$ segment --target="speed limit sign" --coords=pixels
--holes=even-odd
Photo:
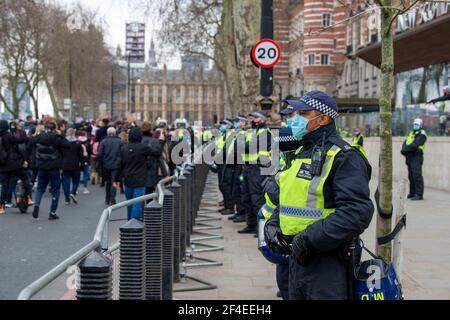
[[[281,49],[279,45],[275,41],[271,39],[263,39],[256,44],[252,49],[252,61],[259,67],[266,69],[272,68],[280,61],[281,57]]]

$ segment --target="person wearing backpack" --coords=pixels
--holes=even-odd
[[[60,196],[61,178],[60,171],[62,168],[62,150],[66,149],[70,149],[70,144],[61,134],[58,130],[55,122],[47,122],[45,125],[46,132],[36,136],[34,141],[36,145],[36,165],[38,169],[38,184],[35,199],[35,205],[33,213],[33,216],[36,220],[39,216],[39,210],[42,198],[49,183],[51,187],[52,199],[51,207],[49,216],[49,220],[55,220],[59,219],[56,213]]]
[[[23,153],[23,148],[19,148],[19,145],[27,143],[27,136],[17,136],[12,134],[9,130],[8,122],[5,120],[0,120],[0,182],[1,186],[0,207],[0,214],[4,214],[6,211],[5,204],[9,187],[11,183],[11,179],[18,179],[22,180],[25,191],[24,196],[28,199],[28,203],[32,204],[31,195],[32,190],[29,177],[26,170],[28,166],[26,154]]]
[[[83,150],[82,146],[77,140],[75,134],[75,129],[69,128],[66,133],[66,140],[69,141],[70,147],[69,149],[63,149],[62,152],[63,159],[62,164],[62,180],[63,188],[65,199],[65,204],[68,205],[72,202],[76,205],[78,203],[77,192],[80,180],[82,164],[84,159]]]

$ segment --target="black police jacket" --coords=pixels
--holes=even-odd
[[[336,208],[335,212],[326,218],[310,225],[303,232],[317,253],[326,252],[338,249],[364,232],[370,224],[374,211],[374,207],[370,195],[369,183],[371,174],[371,168],[368,162],[359,151],[349,146],[337,133],[335,124],[332,123],[306,135],[302,141],[303,148],[298,158],[311,158],[314,147],[321,144],[323,136],[325,135],[325,149],[329,150],[338,140],[348,147],[336,156],[329,175],[324,185],[324,192],[325,208]]]

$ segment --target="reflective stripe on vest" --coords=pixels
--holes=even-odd
[[[242,160],[246,163],[256,163],[259,159],[261,157],[265,157],[270,158],[271,156],[271,152],[269,151],[258,151],[258,153],[256,154],[245,154],[245,152],[242,156]],[[253,140],[254,135],[255,137],[254,131],[251,131],[247,133],[246,138],[246,142],[252,142]],[[258,130],[256,133],[256,138],[257,138],[262,134],[265,132],[269,132],[270,134],[270,129],[261,129],[263,130]]]
[[[418,131],[411,131],[406,141],[406,145],[411,145],[414,141],[417,135],[422,134],[428,137],[426,131],[422,129]],[[424,144],[418,147],[419,150],[424,151],[426,142]]]
[[[262,214],[263,214],[266,221],[268,221],[270,219],[274,212],[274,208],[272,208],[266,203],[261,209]]]
[[[284,235],[293,236],[303,231],[311,224],[330,215],[335,212],[335,208],[325,208],[325,201],[323,191],[324,185],[328,177],[333,165],[335,157],[341,150],[338,146],[334,145],[327,153],[326,158],[321,175],[312,177],[310,180],[304,176],[308,176],[307,167],[311,165],[311,159],[294,159],[290,168],[280,174],[280,227]],[[301,174],[304,177],[297,177]],[[301,152],[300,148],[297,154]]]

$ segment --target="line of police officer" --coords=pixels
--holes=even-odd
[[[240,115],[233,119],[226,119],[222,121],[219,129],[223,134],[215,141],[216,147],[216,153],[215,157],[218,173],[219,183],[219,187],[224,199],[223,203],[224,207],[220,212],[224,215],[230,215],[229,219],[237,223],[246,222],[246,227],[238,232],[242,234],[257,234],[257,215],[259,210],[264,204],[264,199],[262,183],[264,178],[261,174],[261,167],[267,165],[270,154],[270,145],[271,139],[270,130],[266,127],[267,117],[267,113],[263,111],[255,111],[248,116]],[[264,140],[265,148],[261,146],[261,136]]]
[[[263,245],[268,247],[271,261],[277,264],[277,282],[282,298],[298,300],[353,299],[354,266],[361,253],[355,251],[359,237],[371,223],[374,208],[370,195],[369,183],[371,176],[371,169],[366,153],[362,147],[364,138],[359,131],[350,145],[338,135],[335,121],[338,116],[336,103],[332,97],[321,91],[312,91],[297,100],[285,100],[287,107],[280,114],[286,118],[289,134],[276,136],[281,152],[279,170],[267,178],[261,174],[264,163],[261,159],[270,156],[271,142],[264,149],[258,144],[257,151],[250,152],[248,143],[264,132],[271,132],[265,125],[266,115],[261,112],[251,113],[252,129],[244,132],[240,126],[235,127],[245,138],[245,152],[243,156],[243,166],[237,170],[235,164],[236,154],[223,164],[220,184],[225,200],[224,214],[234,214],[234,204],[239,210],[231,217],[236,221],[242,221],[242,213],[246,213],[247,227],[239,233],[257,233],[257,211],[265,219]],[[408,156],[409,166],[413,169],[423,162],[424,130],[417,124],[405,143],[402,153]],[[239,140],[230,133],[233,125],[232,120],[224,120],[221,129],[224,133],[222,143],[229,139]],[[411,196],[420,197],[423,192],[423,183],[417,177],[412,185]],[[239,179],[234,179],[242,172],[241,198],[232,196]],[[233,121],[242,120],[242,125],[246,123],[246,117],[240,116]],[[293,140],[297,143],[282,144]],[[232,144],[235,150],[238,145]],[[222,150],[230,154],[230,150]]]

